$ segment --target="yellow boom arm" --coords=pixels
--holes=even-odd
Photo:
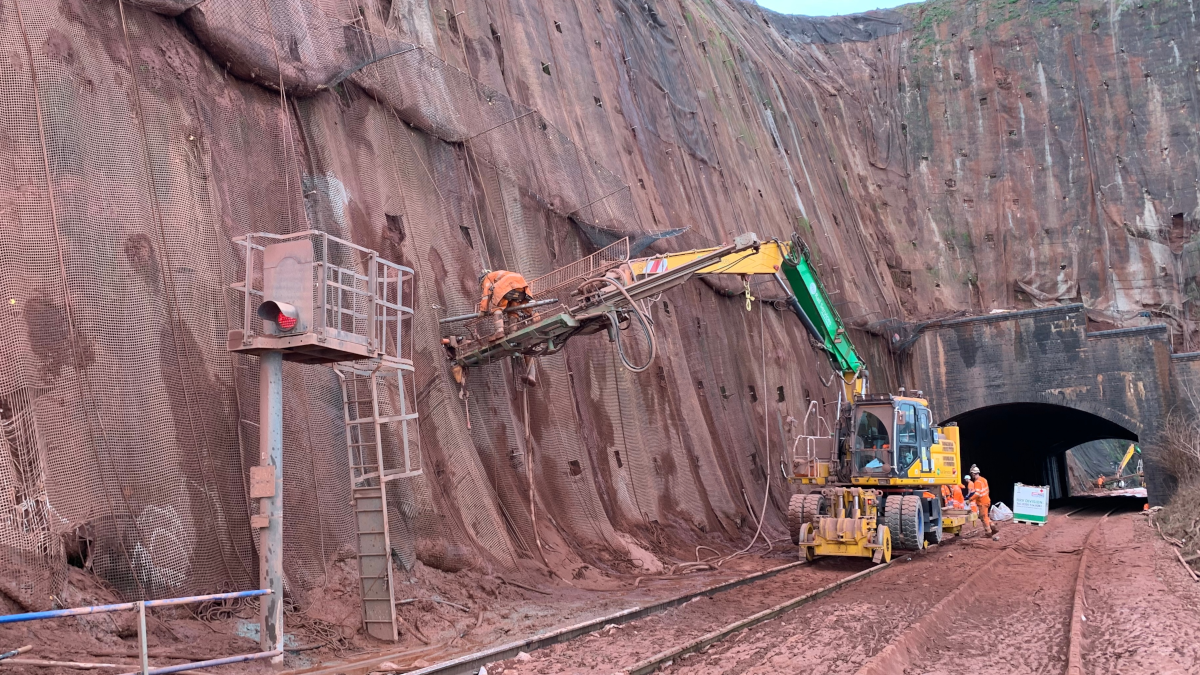
[[[763,243],[757,250],[748,250],[730,254],[722,258],[718,262],[698,270],[696,274],[736,274],[740,275],[763,274],[774,274],[780,270],[783,262],[784,252],[780,243],[776,242]],[[713,247],[632,260],[629,264],[635,276],[667,272],[719,249]]]
[[[1123,474],[1124,470],[1130,461],[1134,454],[1136,449],[1136,445],[1131,443],[1120,464],[1116,472],[1116,475],[1119,479]]]
[[[773,276],[783,291],[788,294],[790,306],[817,344],[823,345],[835,369],[841,375],[847,402],[864,393],[866,384],[861,361],[846,335],[840,320],[806,259],[806,254],[800,254],[796,247],[777,241],[763,243],[756,248],[728,254],[713,263],[698,270],[696,274],[766,275]],[[720,249],[706,248],[631,260],[629,264],[635,277],[640,279],[673,270]],[[799,273],[802,266],[812,278],[806,278]],[[801,294],[805,301],[798,299]],[[790,263],[785,269],[785,261]]]

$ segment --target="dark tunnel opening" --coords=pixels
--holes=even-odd
[[[1120,425],[1088,412],[1064,406],[1038,403],[1012,403],[979,408],[950,418],[943,423],[957,423],[960,428],[961,453],[964,469],[975,463],[990,485],[992,502],[1002,501],[1011,507],[1014,482],[1050,486],[1052,499],[1068,497],[1069,491],[1065,452],[1069,449],[1091,441],[1110,439],[1138,440],[1137,434]]]

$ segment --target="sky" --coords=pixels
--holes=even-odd
[[[782,13],[815,16],[825,16],[849,14],[877,9],[894,7],[903,4],[907,4],[920,0],[756,0],[760,6]]]

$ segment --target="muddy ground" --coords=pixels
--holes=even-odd
[[[284,670],[305,670],[389,653],[396,667],[414,668],[636,606],[649,604],[795,561],[794,553],[777,542],[770,552],[764,546],[722,565],[718,571],[703,571],[672,578],[604,578],[605,583],[566,582],[534,568],[499,576],[470,571],[450,574],[418,564],[410,574],[396,569],[398,613],[402,620],[399,645],[375,640],[362,633],[353,560],[345,559],[332,566],[326,584],[315,592],[315,602],[302,609],[287,605]],[[258,651],[257,605],[253,601],[200,605],[190,609],[152,610],[149,621],[151,666],[163,666]],[[136,664],[138,646],[135,617],[132,611],[0,626],[0,648],[6,650],[29,644],[33,649],[19,658],[34,660]],[[91,574],[72,566],[66,590],[58,605],[75,607],[121,602],[116,593]],[[82,672],[71,668],[14,665],[11,661],[2,666],[5,672],[55,675]],[[266,664],[248,663],[217,668],[211,673],[256,673],[277,672]],[[0,593],[0,615],[24,611]]]
[[[1104,507],[1057,519],[1043,529],[1010,523],[1003,526],[998,540],[976,537],[955,540],[925,553],[903,556],[890,569],[689,656],[659,672],[695,675],[715,673],[854,673],[974,572],[1009,547],[1014,555],[991,571],[966,602],[951,611],[956,634],[926,642],[916,664],[902,671],[908,674],[974,672],[1003,673],[1060,673],[1065,671],[1075,577],[1084,540],[1096,526],[1087,574],[1083,660],[1089,673],[1200,673],[1200,586],[1189,579],[1167,544],[1150,528],[1141,512],[1116,511],[1100,525]],[[730,595],[697,601],[650,618],[488,667],[491,675],[615,673],[656,654],[865,567],[865,562],[821,559],[816,563]]]
[[[1090,673],[1200,673],[1200,591],[1141,511],[1119,510],[1100,522],[1107,505],[1067,516],[1063,508],[1046,528],[1005,523],[997,540],[977,535],[955,539],[923,553],[900,555],[889,569],[675,662],[662,672],[696,675],[711,673],[854,673],[975,572],[1008,548],[1012,553],[952,612],[955,634],[923,643],[917,663],[904,673],[955,673],[966,667],[978,672],[1057,673],[1065,671],[1073,594],[1080,555],[1089,533],[1095,528],[1085,581],[1084,665]],[[357,605],[345,588],[349,570],[342,564],[333,571],[326,601],[289,616],[287,670],[335,672],[339,665],[388,654],[383,671],[403,671],[696,590],[794,560],[791,548],[777,544],[774,550],[733,559],[720,570],[675,579],[624,583],[610,591],[586,590],[534,572],[510,576],[447,574],[422,567],[398,585],[402,590],[403,641],[395,646],[371,640],[355,629]],[[490,675],[615,673],[663,651],[871,566],[867,560],[821,559],[726,593],[697,599],[665,612],[488,666]],[[204,606],[194,614],[158,612],[151,624],[152,665],[165,665],[255,650],[255,607],[245,604],[231,607]],[[114,614],[0,628],[0,646],[34,645],[28,658],[133,664],[137,642],[131,615]],[[69,605],[113,601],[112,593],[81,570],[72,570]],[[272,673],[266,664],[242,664],[211,672]],[[9,666],[3,670],[55,675],[75,669]],[[352,613],[338,628],[335,614]]]

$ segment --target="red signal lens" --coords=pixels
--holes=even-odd
[[[280,327],[285,330],[291,330],[297,325],[297,319],[288,316],[282,312],[278,314],[277,322]]]

